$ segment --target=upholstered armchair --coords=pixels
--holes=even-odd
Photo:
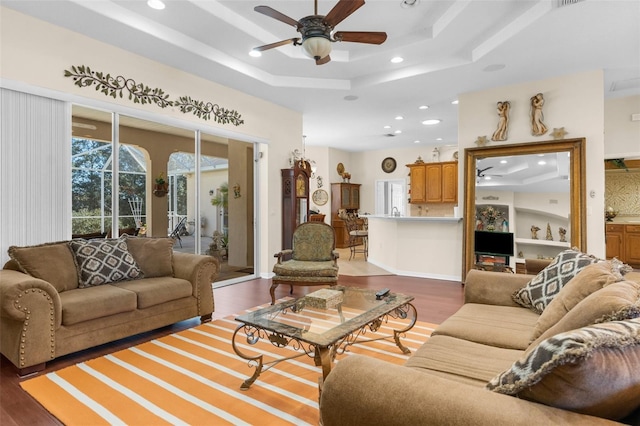
[[[331,226],[323,222],[307,222],[298,226],[293,234],[292,249],[286,249],[275,254],[277,261],[273,269],[275,275],[272,280],[272,284],[270,288],[270,293],[273,305],[275,301],[275,290],[279,284],[289,284],[291,288],[290,293],[292,294],[294,285],[304,286],[328,285],[333,286],[337,284],[338,274],[338,266],[337,261],[339,254],[335,249],[335,231]]]

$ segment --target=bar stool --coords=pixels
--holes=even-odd
[[[359,228],[358,221],[359,219],[355,217],[349,216],[345,221],[348,232],[349,232],[350,260],[355,257],[357,253],[363,253],[365,261],[367,261],[368,255],[368,222],[366,218],[362,219],[363,228]],[[360,239],[362,241],[363,247],[360,249],[358,248]]]

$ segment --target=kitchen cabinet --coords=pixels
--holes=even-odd
[[[442,164],[442,203],[457,203],[458,185],[458,162],[447,162]]]
[[[606,224],[606,257],[609,259],[615,257],[621,260],[624,256],[624,224]]]
[[[360,206],[360,188],[361,184],[343,183],[331,183],[332,203],[332,213],[337,214],[339,209],[353,210],[357,211]]]
[[[426,171],[425,164],[423,163],[421,164],[408,164],[407,166],[410,170],[410,187],[409,202],[415,204],[422,204],[426,202]]]
[[[410,169],[410,203],[414,204],[435,203],[456,203],[458,190],[457,185],[457,162],[443,162],[441,163],[420,163],[407,165]]]
[[[627,224],[625,227],[625,259],[628,264],[637,268],[640,268],[640,225],[631,225]]]
[[[350,246],[349,235],[345,222],[339,216],[339,210],[343,209],[348,213],[357,214],[360,207],[360,190],[361,184],[349,183],[331,183],[331,224],[336,233],[336,248],[346,248]]]
[[[615,257],[625,263],[636,268],[640,268],[640,225],[628,224],[621,223],[617,224],[607,223],[605,227],[606,245],[606,257],[609,259]]]

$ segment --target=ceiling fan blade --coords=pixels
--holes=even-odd
[[[382,44],[387,38],[387,34],[384,32],[365,32],[339,31],[334,34],[334,38],[338,41],[353,42],[375,44]]]
[[[284,40],[281,41],[265,45],[253,48],[252,50],[261,51],[262,51],[278,47],[289,44],[293,43],[295,43],[301,40],[298,38],[294,38],[290,39]]]
[[[330,55],[328,55],[323,58],[317,59],[316,61],[316,65],[320,65],[328,63],[331,60]]]
[[[324,20],[325,23],[332,27],[334,27],[354,12],[359,8],[365,4],[365,0],[340,0],[331,10],[326,16]]]
[[[265,15],[280,21],[286,24],[292,25],[293,27],[298,28],[300,27],[300,24],[295,20],[283,14],[268,6],[257,6],[253,9],[257,12]]]

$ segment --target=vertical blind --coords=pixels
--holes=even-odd
[[[67,239],[71,237],[71,118],[70,105],[65,102],[2,88],[0,92],[0,261],[4,262],[8,259],[7,250],[10,245],[31,245]]]

